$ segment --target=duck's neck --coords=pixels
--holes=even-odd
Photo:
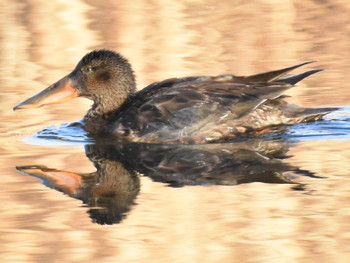
[[[136,89],[135,85],[131,86],[127,91],[121,92],[114,92],[110,94],[102,95],[94,99],[94,102],[92,106],[84,117],[85,129],[89,132],[93,134],[99,134],[103,133],[106,128],[113,120],[120,109],[122,105],[124,105],[130,98],[134,94]]]

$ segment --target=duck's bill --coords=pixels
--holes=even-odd
[[[31,108],[35,108],[43,106],[43,105],[59,103],[72,99],[78,96],[78,91],[75,87],[71,85],[68,77],[66,76],[52,85],[47,88],[39,93],[20,103],[15,106],[12,110]]]

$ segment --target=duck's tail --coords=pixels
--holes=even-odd
[[[299,107],[287,114],[291,121],[291,123],[297,123],[308,122],[317,121],[319,120],[326,115],[332,112],[340,109],[341,108],[334,107],[314,108],[307,108]]]
[[[283,100],[284,96],[283,95],[279,97],[268,102],[278,107],[284,112],[284,116],[288,119],[290,123],[296,123],[305,122],[316,121],[320,119],[324,116],[332,112],[341,109],[336,107],[312,108],[306,108],[288,104]],[[291,71],[295,69],[315,61],[309,61],[289,67],[277,70],[245,77],[245,81],[270,82],[276,82],[289,84],[294,85],[300,81],[307,77],[323,70],[324,69],[319,69],[311,70],[295,75],[287,74]]]
[[[266,103],[260,106],[265,115],[267,111],[271,113],[269,114],[275,117],[274,118],[267,118],[272,122],[268,125],[290,124],[293,124],[306,122],[310,122],[319,120],[326,115],[341,108],[333,107],[309,108],[301,107],[297,105],[287,103],[284,99],[284,95],[275,99],[266,101]],[[273,113],[270,112],[273,111]]]

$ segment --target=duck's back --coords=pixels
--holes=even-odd
[[[183,79],[170,79],[152,84],[134,95],[113,117],[113,121],[107,128],[107,133],[134,141],[176,143],[201,143],[223,141],[249,132],[256,131],[272,126],[287,123],[294,123],[319,118],[330,111],[329,109],[317,109],[309,110],[285,103],[281,97],[282,93],[293,86],[298,81],[318,71],[311,71],[298,75],[280,78],[287,72],[299,65],[285,69],[246,77],[237,77],[233,75],[226,75],[182,78]]]

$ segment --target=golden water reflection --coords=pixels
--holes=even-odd
[[[290,184],[269,184],[257,182],[232,186],[201,185],[172,188],[163,183],[152,181],[150,177],[140,177],[140,190],[131,209],[121,223],[113,226],[92,224],[81,202],[41,185],[37,178],[16,172],[15,166],[44,165],[59,171],[74,171],[88,175],[95,170],[80,145],[67,147],[31,145],[23,144],[22,139],[47,126],[81,119],[91,103],[82,99],[62,104],[26,111],[12,112],[13,106],[68,73],[85,53],[94,48],[111,48],[120,52],[129,59],[135,70],[140,88],[152,82],[171,77],[190,75],[231,73],[243,75],[267,71],[311,60],[318,60],[309,68],[323,68],[327,70],[307,79],[289,92],[292,102],[307,106],[335,106],[348,105],[350,94],[348,87],[350,29],[349,24],[350,2],[345,0],[319,1],[288,0],[283,2],[272,0],[261,1],[225,0],[220,2],[209,0],[164,2],[139,0],[135,1],[67,1],[26,0],[26,1],[0,1],[0,97],[1,107],[0,114],[1,190],[0,255],[3,262],[258,262],[346,262],[350,257],[349,161],[350,155],[350,143],[346,140],[303,141],[291,147],[287,154],[292,156],[283,162],[327,179],[318,179],[305,176],[295,177],[295,183],[306,185],[304,191],[293,191]]]
[[[101,260],[108,262],[116,260],[129,261],[151,261],[155,258],[162,260],[182,261],[191,257],[190,261],[242,261],[249,260],[278,262],[286,257],[296,261],[315,261],[320,256],[331,261],[337,260],[341,261],[348,252],[350,210],[345,205],[350,201],[348,193],[349,177],[343,172],[349,170],[350,166],[345,164],[342,168],[337,167],[339,158],[349,158],[349,145],[344,149],[348,154],[344,156],[338,151],[333,150],[344,146],[344,142],[330,142],[323,141],[299,144],[286,153],[295,155],[282,162],[291,167],[297,164],[301,170],[315,172],[316,175],[328,178],[320,179],[304,176],[292,177],[295,183],[302,183],[306,187],[300,191],[291,190],[292,184],[268,184],[258,182],[233,186],[190,186],[178,188],[167,187],[164,183],[157,183],[146,177],[139,178],[141,187],[131,207],[131,212],[126,213],[124,220],[118,225],[100,227],[91,223],[85,207],[81,207],[81,201],[69,198],[40,184],[36,178],[8,171],[13,177],[4,177],[2,196],[2,244],[1,253],[9,259],[16,259],[21,256],[31,261],[45,261],[46,257],[58,257],[65,261],[86,260],[90,261]],[[16,158],[19,165],[38,163],[48,164],[53,163],[60,171],[75,171],[80,165],[83,169],[91,169],[86,173],[91,173],[94,169],[81,160],[84,156],[75,154],[76,149],[62,148],[56,154],[44,155],[49,150],[34,146],[31,153],[23,154],[23,158]],[[13,246],[28,246],[32,249],[15,252]],[[306,157],[302,155],[317,146],[321,148]],[[323,162],[317,160],[323,156],[328,156]],[[12,188],[15,179],[19,188]],[[105,159],[99,164],[106,168]],[[101,161],[99,156],[95,161]]]

